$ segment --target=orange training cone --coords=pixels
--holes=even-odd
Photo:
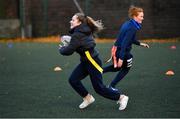
[[[175,50],[176,48],[175,44],[174,46],[173,44],[170,48],[170,49]]]
[[[175,74],[172,70],[170,70],[166,72],[166,75],[171,76]]]

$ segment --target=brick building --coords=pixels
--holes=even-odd
[[[128,19],[127,12],[130,5],[140,6],[140,7],[144,8],[145,18],[143,25],[143,29],[139,33],[139,38],[163,38],[176,37],[180,37],[180,21],[179,23],[180,15],[179,13],[180,9],[180,1],[178,0],[119,0],[77,0],[82,8],[86,14],[96,19],[101,19],[103,22],[106,28],[103,32],[99,33],[99,37],[106,38],[115,38],[118,32],[120,26],[124,20]],[[74,13],[78,12],[78,10],[73,1],[74,0],[0,0],[0,24],[5,24],[1,21],[16,20],[16,25],[19,20],[19,27],[15,29],[15,35],[11,35],[16,37],[20,36],[22,28],[23,27],[25,31],[25,36],[30,37],[35,37],[51,35],[63,34],[67,34],[69,27],[69,22],[71,18]],[[4,32],[3,33],[4,28],[0,26],[0,36],[2,36]]]

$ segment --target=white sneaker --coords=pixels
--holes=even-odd
[[[120,104],[119,109],[120,110],[124,110],[126,108],[129,98],[129,97],[125,95],[121,95],[124,96],[120,99],[119,100],[117,103],[118,104],[119,103]]]
[[[82,99],[84,100],[79,106],[80,109],[84,109],[85,108],[89,105],[95,101],[95,98],[91,95],[89,99],[88,100],[86,99]]]

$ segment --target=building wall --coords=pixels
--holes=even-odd
[[[0,17],[1,21],[3,19],[14,19],[18,18],[18,14],[19,16],[18,11],[18,1],[16,0],[0,0]]]
[[[106,38],[116,38],[119,28],[124,21],[128,19],[128,14],[127,12],[130,5],[140,6],[140,7],[144,8],[145,18],[142,29],[138,34],[140,39],[149,38],[163,38],[176,37],[180,37],[180,26],[179,22],[180,16],[179,12],[180,10],[180,1],[178,0],[120,0],[77,0],[82,8],[86,14],[92,17],[97,20],[99,19],[103,21],[105,28],[102,32],[98,34],[99,37]],[[35,37],[51,35],[67,34],[69,29],[69,22],[71,18],[74,13],[79,12],[72,0],[25,0],[25,23],[26,35]],[[10,16],[18,17],[19,11],[15,10],[16,8],[12,5],[8,9],[9,11],[13,11]],[[19,0],[5,0],[11,2],[11,4],[15,1],[19,4]],[[6,1],[2,0],[0,1]]]
[[[18,37],[20,34],[20,24],[19,20],[18,5],[18,1],[16,0],[0,0],[0,38],[5,38]]]
[[[166,0],[162,2],[161,0],[153,0],[154,2],[153,1],[151,5],[152,11],[152,19],[151,19],[153,27],[153,32],[155,36],[162,37],[179,37],[180,35],[180,21],[179,23],[180,16],[180,12],[179,14],[180,8],[180,1],[176,0],[170,0],[172,1]]]

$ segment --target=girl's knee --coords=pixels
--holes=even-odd
[[[72,77],[71,77],[67,80],[70,82],[68,83],[72,85],[75,84],[77,81]]]

